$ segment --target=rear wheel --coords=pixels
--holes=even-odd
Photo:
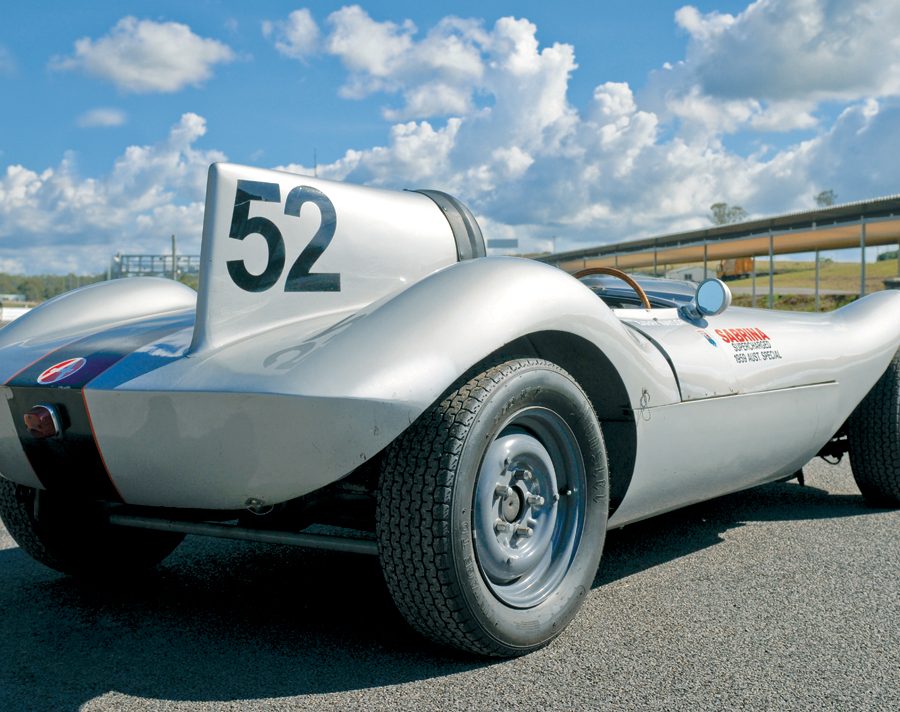
[[[539,359],[511,360],[472,378],[427,412],[387,451],[379,484],[377,526],[380,556],[388,587],[401,613],[414,628],[436,641],[481,654],[509,656],[522,654],[543,646],[562,631],[578,610],[591,586],[604,543],[608,503],[608,480],[602,435],[590,402],[572,377],[554,364]]]
[[[900,353],[897,353],[888,368],[863,401],[857,407],[848,422],[848,444],[851,467],[857,484],[865,499],[874,506],[895,507],[900,506]]]
[[[68,498],[15,484],[0,477],[0,518],[20,548],[40,563],[64,573],[87,577],[107,577],[127,575],[155,566],[173,551],[183,538],[183,534],[123,528],[109,525],[98,503]]]

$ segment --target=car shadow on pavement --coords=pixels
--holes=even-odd
[[[859,494],[834,494],[814,486],[801,486],[795,481],[772,483],[700,503],[608,532],[603,559],[594,582],[594,588],[721,543],[723,533],[742,526],[745,522],[795,521],[859,516],[884,511],[868,506]]]
[[[408,629],[392,604],[375,557],[305,551],[293,548],[190,538],[155,572],[136,579],[86,584],[45,569],[14,547],[0,552],[0,709],[74,710],[111,691],[153,700],[226,702],[365,689],[457,673],[490,664],[428,644]]]
[[[452,653],[427,643],[411,632],[393,607],[374,557],[315,552],[190,537],[157,571],[142,578],[87,585],[40,567],[15,547],[0,552],[0,709],[75,709],[111,691],[154,700],[226,702],[365,689],[454,674],[495,663]],[[748,521],[852,516],[869,512],[859,496],[834,495],[793,484],[775,484],[692,507],[611,533],[595,586],[607,583],[718,543],[723,532]]]

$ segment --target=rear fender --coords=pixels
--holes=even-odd
[[[226,509],[242,506],[248,497],[268,502],[286,501],[326,485],[344,476],[387,446],[474,365],[510,346],[530,345],[562,362],[572,343],[593,345],[572,356],[586,373],[591,349],[597,353],[597,372],[610,374],[610,363],[624,386],[606,390],[619,401],[608,409],[624,422],[633,417],[632,409],[678,402],[678,390],[669,365],[654,346],[625,327],[591,291],[558,269],[525,259],[494,257],[456,263],[331,325],[289,324],[209,352],[182,358],[115,387],[99,379],[84,391],[104,458],[125,501],[136,504]],[[195,458],[202,451],[204,466],[186,478],[178,464]]]
[[[406,404],[415,418],[476,363],[522,337],[541,332],[567,332],[595,345],[610,361],[626,386],[627,402],[615,405],[632,409],[678,402],[679,394],[670,366],[651,343],[624,327],[605,304],[588,289],[558,269],[525,259],[498,257],[458,263],[424,279],[390,300],[362,311],[330,331],[328,338],[314,337],[296,352],[307,351],[282,372],[297,391],[309,395],[395,401]],[[267,354],[263,360],[271,360],[277,354]]]

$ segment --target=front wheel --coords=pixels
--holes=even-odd
[[[546,644],[562,631],[580,607],[595,576],[605,537],[608,503],[608,478],[604,445],[598,421],[588,398],[570,375],[550,362],[534,359],[512,360],[489,369],[459,387],[422,416],[386,452],[378,492],[377,527],[380,557],[387,585],[401,613],[414,628],[434,640],[480,654],[507,656],[525,654]]]
[[[897,353],[885,372],[866,397],[857,407],[848,422],[849,455],[852,472],[859,488],[867,502],[875,506],[890,507],[900,507],[900,353]]]

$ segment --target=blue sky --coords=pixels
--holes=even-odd
[[[761,215],[813,207],[812,195],[832,187],[842,202],[898,192],[897,143],[900,10],[892,0],[760,0],[756,2],[490,2],[236,3],[202,0],[195,2],[8,3],[0,36],[0,82],[6,110],[0,113],[0,270],[22,272],[102,271],[112,252],[163,252],[168,234],[177,232],[186,251],[198,252],[206,165],[215,159],[308,172],[316,151],[320,176],[390,187],[433,187],[455,193],[472,206],[490,237],[517,237],[524,249],[567,248],[704,226],[710,203],[723,200]]]

